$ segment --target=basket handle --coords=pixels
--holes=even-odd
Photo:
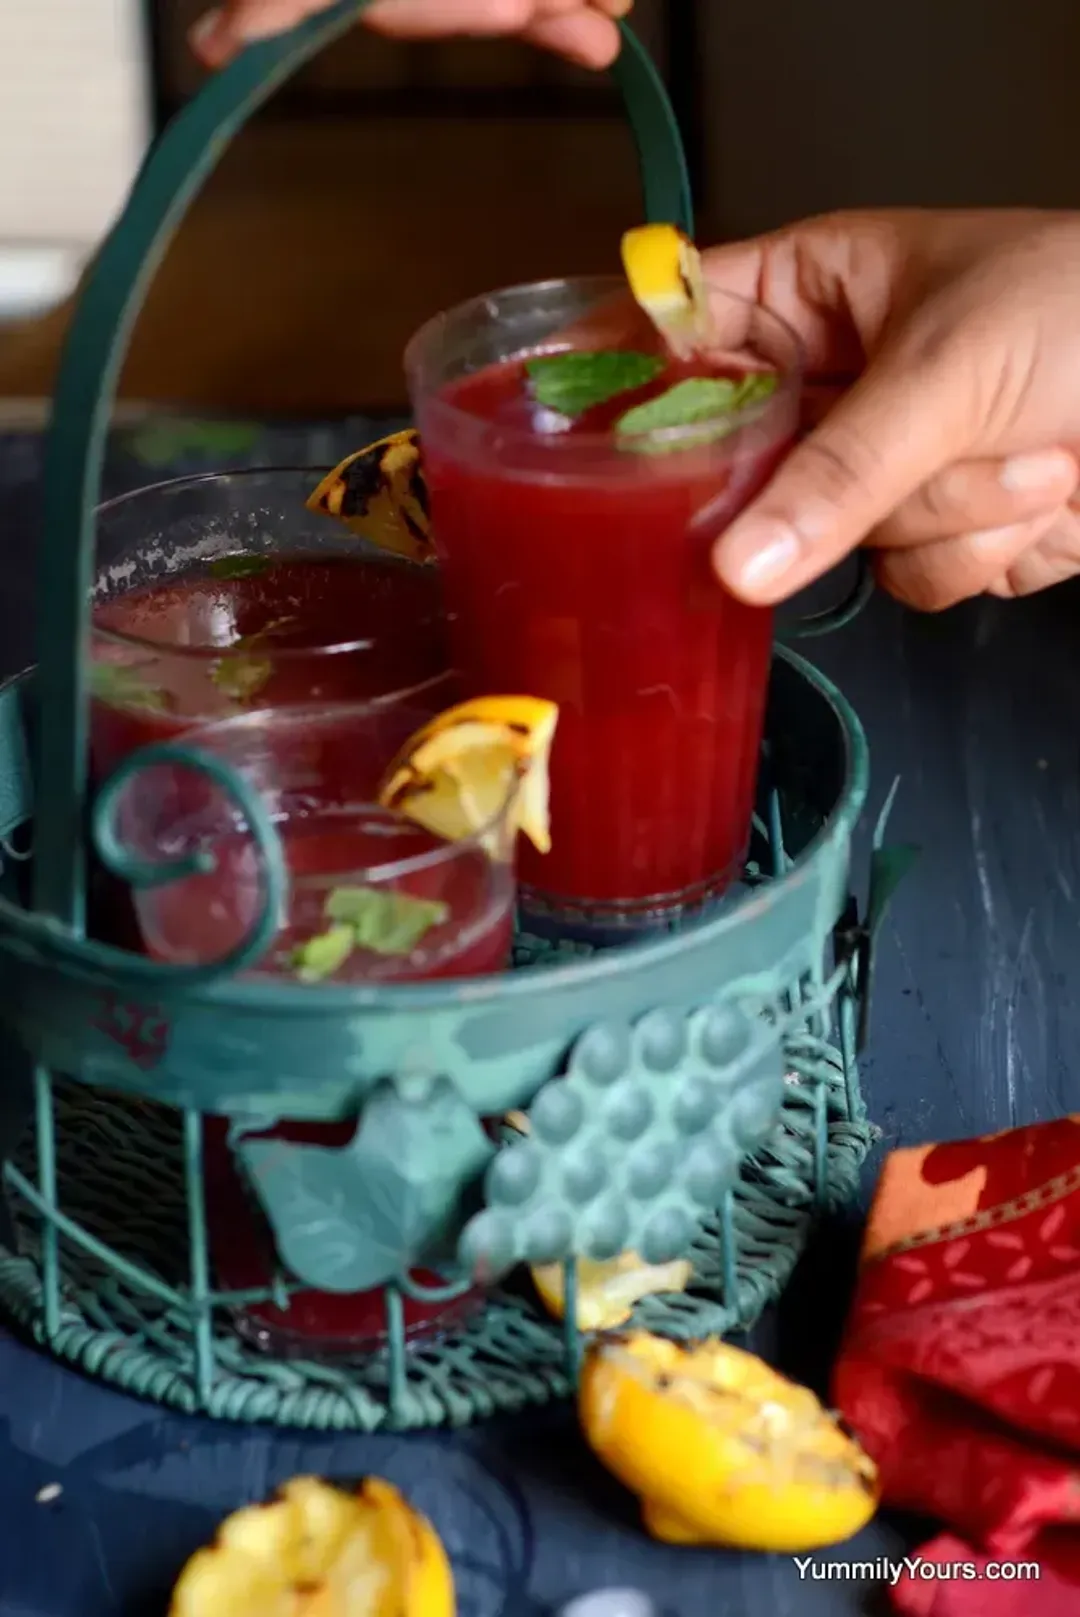
[[[348,30],[370,0],[342,0],[284,35],[254,44],[204,88],[167,127],[146,158],[124,212],[89,271],[67,337],[57,382],[45,466],[44,528],[37,575],[37,728],[34,748],[35,832],[34,907],[81,934],[84,925],[85,885],[83,837],[87,790],[88,730],[87,683],[95,523],[106,437],[120,370],[134,323],[172,234],[233,135],[260,106],[309,59]],[[615,70],[639,153],[647,219],[673,222],[692,232],[692,207],[685,155],[672,107],[651,59],[634,34],[623,24],[623,47]]]

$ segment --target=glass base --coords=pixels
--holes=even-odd
[[[296,1293],[287,1312],[268,1304],[233,1310],[232,1324],[237,1336],[251,1347],[273,1358],[319,1363],[375,1355],[386,1350],[389,1340],[385,1322],[385,1308],[381,1292],[335,1297],[311,1291]],[[405,1348],[431,1346],[460,1330],[484,1305],[484,1294],[473,1292],[439,1306],[414,1304],[405,1298]],[[220,1268],[215,1276],[224,1289],[231,1289]],[[268,1264],[259,1278],[267,1282],[272,1275]],[[421,1276],[427,1284],[438,1284],[438,1276]]]
[[[232,1323],[237,1335],[249,1345],[278,1358],[320,1361],[374,1354],[384,1350],[388,1340],[385,1301],[382,1289],[361,1293],[328,1293],[306,1288],[293,1291],[286,1309],[267,1301],[231,1310]],[[207,1215],[212,1266],[217,1289],[227,1292],[250,1292],[270,1288],[281,1271],[269,1225],[234,1162],[227,1141],[228,1124],[217,1118],[206,1118],[203,1132]],[[402,1302],[406,1345],[431,1343],[457,1330],[484,1305],[484,1292],[478,1287],[450,1299],[423,1301],[404,1295]],[[356,1120],[342,1125],[295,1125],[284,1130],[290,1136],[341,1146],[354,1133]],[[437,1288],[446,1285],[446,1278],[423,1270],[412,1277],[422,1288]]]
[[[713,920],[735,902],[744,890],[742,882],[743,863],[742,859],[720,874],[683,892],[625,901],[602,901],[553,895],[524,882],[519,887],[519,927],[538,939],[585,944],[598,949],[640,941]]]

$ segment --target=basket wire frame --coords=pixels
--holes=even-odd
[[[18,1252],[0,1252],[0,1298],[13,1316],[55,1354],[131,1392],[184,1411],[319,1429],[379,1429],[461,1424],[497,1410],[540,1403],[572,1391],[584,1344],[577,1326],[577,1269],[573,1260],[564,1265],[564,1320],[558,1324],[524,1291],[496,1289],[476,1316],[436,1340],[406,1340],[404,1295],[432,1301],[464,1292],[469,1281],[432,1291],[409,1280],[383,1288],[386,1342],[378,1351],[320,1361],[275,1359],[241,1339],[229,1321],[231,1311],[263,1303],[286,1306],[292,1286],[279,1274],[268,1287],[220,1292],[213,1285],[203,1169],[203,1115],[85,1089],[39,1065],[34,1071],[34,1138],[3,1169],[13,1203]],[[787,1076],[781,1116],[770,1142],[745,1162],[739,1180],[702,1225],[690,1253],[694,1277],[686,1293],[648,1297],[635,1308],[634,1324],[681,1339],[747,1329],[785,1285],[814,1218],[852,1195],[873,1137],[858,1086],[859,961],[845,950],[829,969],[822,961],[774,1002],[755,1007],[782,1036]],[[754,885],[788,870],[779,794],[772,792],[766,819],[754,822],[769,847],[770,876],[750,865],[746,876]],[[115,1209],[117,1183],[125,1187],[120,1239]]]
[[[61,1358],[123,1389],[180,1410],[326,1430],[452,1425],[568,1392],[580,1357],[574,1265],[566,1266],[566,1324],[552,1322],[512,1279],[474,1317],[442,1338],[406,1343],[403,1282],[384,1288],[387,1342],[378,1351],[326,1363],[270,1358],[241,1337],[229,1312],[260,1301],[287,1302],[286,1279],[247,1294],[214,1291],[203,1169],[203,1112],[110,1093],[101,1072],[143,1097],[120,1061],[94,1066],[84,987],[132,978],[137,1004],[159,966],[133,955],[124,966],[84,935],[88,720],[85,683],[93,530],[108,421],[128,335],[168,241],[231,137],[294,71],[351,27],[368,0],[340,0],[290,33],[252,45],[179,114],[150,152],[121,219],[96,259],[74,314],[57,383],[44,487],[33,727],[0,726],[0,787],[36,797],[28,903],[5,901],[0,921],[4,1026],[28,1053],[13,1076],[32,1093],[33,1135],[7,1155],[3,1176],[16,1230],[0,1248],[0,1309]],[[783,1041],[789,1084],[781,1085],[777,1043],[770,1039],[772,1095],[785,1094],[779,1124],[701,1225],[692,1246],[694,1285],[684,1295],[647,1298],[636,1311],[639,1324],[682,1337],[746,1327],[781,1288],[822,1205],[849,1197],[870,1141],[854,1060],[865,1026],[871,968],[869,943],[839,917],[853,828],[867,789],[866,738],[844,698],[798,659],[787,671],[796,729],[807,717],[809,745],[788,795],[769,804],[756,832],[767,870],[747,869],[748,883],[778,878],[764,916],[742,918],[764,961],[759,978],[739,978],[737,947],[721,926],[702,949],[691,935],[657,949],[657,974],[678,1017],[691,996],[711,1010],[733,994],[742,1020],[755,1011]],[[693,212],[684,154],[669,100],[643,48],[623,23],[624,46],[616,66],[641,166],[646,219],[675,222],[692,234]],[[178,1098],[202,1097],[206,1113],[239,1112],[240,1080],[229,1084],[204,1056],[201,1032],[185,1047],[191,1088],[171,1091]],[[538,1006],[545,999],[569,1043],[581,1030],[572,971],[542,981],[548,950],[524,939]],[[598,1003],[640,1015],[653,986],[640,957],[626,972],[595,972]],[[448,1038],[477,1027],[479,1012],[422,989],[419,999]],[[223,992],[204,1043],[245,1015]],[[161,991],[190,1013],[208,1006],[175,976]],[[343,1061],[323,1062],[320,1095],[341,1092]],[[522,1048],[529,1062],[556,1060],[559,1035]],[[268,1015],[277,986],[244,984],[244,995]],[[249,1041],[258,1080],[273,1062],[258,1032]],[[821,634],[857,609],[857,601],[801,630]],[[512,1077],[515,1048],[484,1060]],[[822,836],[814,849],[798,823],[809,812]],[[387,1004],[371,1016],[383,1028],[405,1012]],[[824,759],[820,794],[799,790]],[[279,1021],[290,1050],[299,1038],[289,1013]],[[565,966],[579,950],[555,946],[550,963]],[[274,1094],[243,1094],[265,1116]],[[794,881],[784,844],[800,850]],[[511,982],[504,1006],[509,1019],[519,993]]]

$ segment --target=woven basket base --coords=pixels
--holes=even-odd
[[[392,1425],[414,1428],[454,1425],[548,1401],[569,1393],[563,1332],[527,1293],[493,1292],[484,1309],[454,1334],[414,1344],[409,1350],[407,1387],[391,1422],[385,1353],[320,1362],[274,1359],[238,1337],[225,1310],[215,1323],[215,1378],[207,1403],[197,1397],[190,1322],[118,1278],[108,1264],[60,1236],[63,1309],[59,1331],[47,1345],[57,1357],[126,1392],[178,1410],[232,1420],[320,1430],[375,1430]],[[827,1206],[850,1201],[874,1133],[867,1124],[850,1121],[840,1056],[829,1044],[807,1037],[788,1049],[788,1088],[781,1124],[770,1148],[748,1163],[735,1193],[735,1296],[725,1298],[720,1220],[707,1222],[693,1250],[694,1278],[687,1294],[648,1298],[636,1310],[634,1323],[681,1339],[748,1328],[785,1285],[822,1203],[814,1184],[825,1182]],[[188,1272],[188,1235],[177,1112],[57,1082],[58,1199],[66,1214],[106,1247],[182,1289]],[[43,1344],[40,1228],[28,1212],[18,1211],[18,1254],[0,1247],[0,1308]],[[819,1181],[814,1093],[825,1091],[826,1161]],[[32,1175],[32,1152],[20,1164]]]

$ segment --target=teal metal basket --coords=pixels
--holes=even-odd
[[[83,920],[91,835],[115,867],[124,854],[109,843],[107,786],[91,822],[87,769],[87,668],[94,519],[108,414],[126,338],[169,235],[230,135],[295,68],[350,25],[361,6],[350,0],[284,38],[258,45],[206,88],[162,136],[89,278],[67,342],[48,453],[37,670],[0,690],[0,993],[8,1218],[0,1233],[0,1308],[53,1353],[117,1385],[172,1406],[231,1418],[335,1429],[449,1424],[567,1392],[579,1357],[574,1260],[635,1251],[654,1264],[688,1255],[694,1267],[689,1290],[639,1304],[640,1323],[681,1337],[748,1326],[782,1286],[820,1209],[851,1196],[872,1135],[858,1089],[856,1052],[865,1031],[874,930],[900,867],[875,844],[865,921],[849,893],[850,838],[867,796],[868,752],[858,720],[841,695],[800,657],[780,649],[774,662],[751,862],[742,889],[710,921],[610,952],[519,937],[515,971],[493,979],[372,988],[306,987],[237,975],[266,946],[285,872],[273,825],[238,776],[224,772],[262,851],[268,887],[261,922],[231,961],[194,969],[170,967],[87,939]],[[369,1352],[314,1362],[271,1355],[236,1329],[237,1310],[286,1302],[296,1288],[382,1293],[386,1340]],[[232,1155],[274,1238],[280,1273],[261,1291],[216,1291],[207,1242],[204,1117],[227,1117]],[[685,166],[669,105],[647,57],[628,30],[618,72],[641,155],[647,215],[691,225]],[[495,1281],[480,1307],[435,1339],[407,1340],[405,1299],[453,1302],[480,1277]],[[333,1149],[259,1137],[280,1119],[358,1123],[350,1143]],[[567,1323],[551,1323],[522,1279],[523,1265],[563,1263]],[[523,1109],[531,1129],[493,1141],[480,1120]],[[420,1269],[446,1277],[437,1290],[414,1279]]]

